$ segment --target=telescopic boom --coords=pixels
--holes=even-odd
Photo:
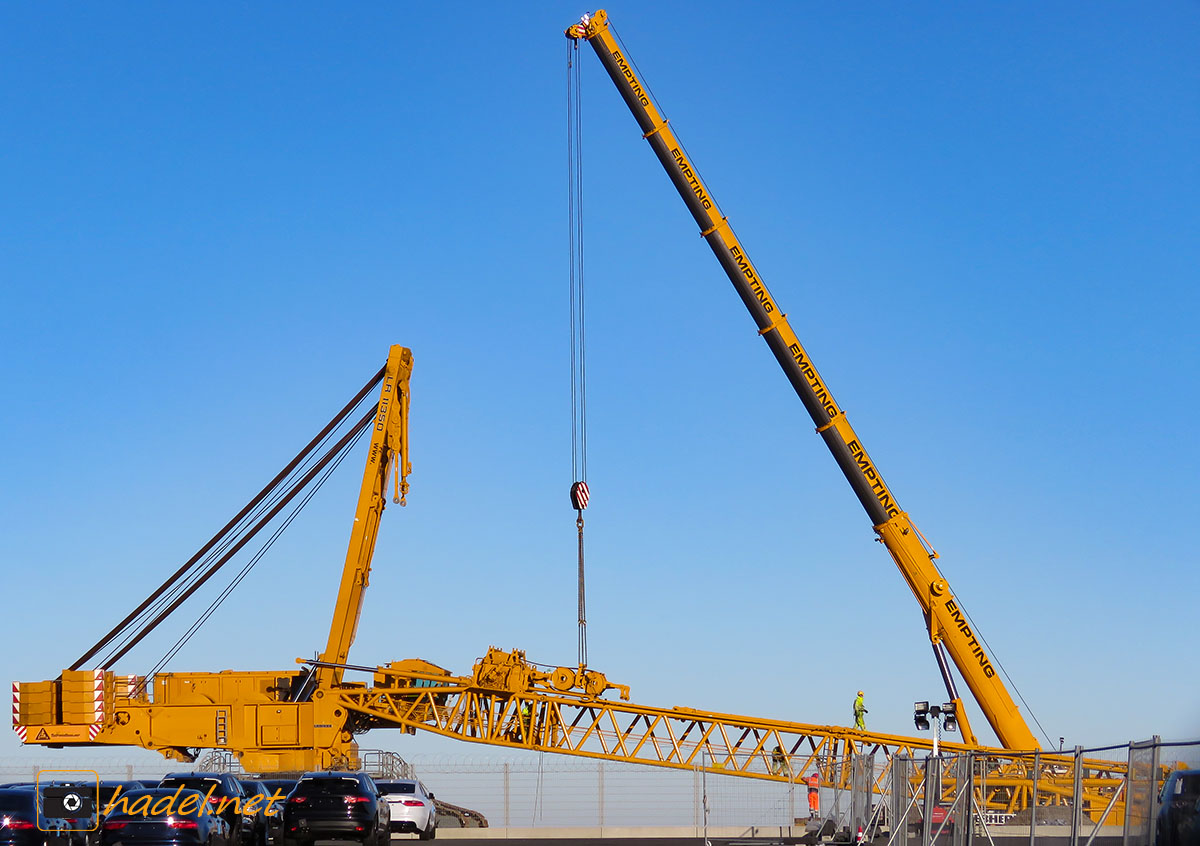
[[[708,243],[816,426],[816,430],[832,454],[922,608],[938,658],[944,645],[1003,746],[1010,749],[1037,749],[1038,744],[933,560],[937,556],[904,512],[827,387],[702,180],[612,32],[605,11],[601,10],[565,30],[567,38],[589,41],[637,121],[644,135],[700,228],[700,234]],[[950,697],[959,702],[952,677],[939,659]],[[964,741],[978,743],[965,719],[961,719]]]

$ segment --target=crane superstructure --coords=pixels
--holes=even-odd
[[[712,250],[815,425],[816,431],[831,453],[920,606],[948,695],[955,704],[965,741],[977,745],[946,660],[947,651],[1002,745],[1007,749],[1032,750],[1040,747],[998,674],[997,669],[933,560],[938,557],[892,492],[804,348],[696,169],[614,34],[605,11],[601,9],[565,30],[566,37],[590,43],[636,120],[650,146],[699,227],[701,235]]]

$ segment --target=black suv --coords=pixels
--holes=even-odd
[[[390,841],[390,807],[371,777],[363,773],[339,772],[312,772],[304,775],[290,794],[283,813],[283,846],[308,846],[318,839],[356,840],[367,846],[386,846]]]
[[[1169,775],[1164,785],[1161,797],[1161,805],[1156,823],[1156,846],[1189,846],[1200,841],[1200,770],[1177,770]]]
[[[230,826],[230,840],[233,845],[241,843],[244,830],[252,829],[254,824],[254,814],[243,815],[243,807],[250,801],[238,780],[232,775],[226,773],[206,772],[168,773],[159,783],[159,787],[172,789],[181,787],[197,791],[208,796],[211,810],[215,812],[220,808],[222,800],[229,799],[220,814]]]
[[[39,829],[38,794],[35,787],[17,786],[0,789],[0,844],[7,846],[50,846],[54,844],[77,843],[82,835],[73,831],[74,825],[71,820],[41,816],[40,822],[43,829]]]

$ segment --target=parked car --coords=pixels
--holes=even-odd
[[[391,809],[391,832],[418,833],[421,840],[432,840],[436,835],[437,816],[434,797],[420,781],[404,779],[377,782],[379,789],[384,795]]]
[[[287,796],[293,791],[298,781],[297,779],[285,779],[274,778],[270,779],[259,779],[258,783],[264,786],[272,797],[279,797],[271,802],[268,815],[268,834],[270,842],[274,846],[282,842],[282,828],[283,812],[286,805]]]
[[[109,780],[102,780],[99,784],[99,794],[97,800],[97,810],[101,815],[115,796],[123,796],[132,791],[145,789],[144,785],[138,780],[127,781]]]
[[[266,787],[273,795],[277,792],[281,794],[286,799],[287,795],[294,789],[298,782],[298,779],[289,779],[269,778],[267,779],[258,779],[258,782]],[[280,808],[282,808],[282,802],[280,802]]]
[[[7,787],[0,790],[0,843],[4,846],[49,846],[56,843],[80,842],[81,834],[71,832],[73,827],[67,819],[41,817],[39,830],[38,805],[38,793],[34,786],[22,787]]]
[[[374,781],[365,773],[335,772],[314,772],[305,774],[288,797],[283,816],[283,846],[309,846],[317,839],[356,840],[368,846],[385,846],[390,840],[390,808]]]
[[[159,787],[174,789],[180,787],[198,791],[208,796],[211,808],[215,810],[221,807],[221,799],[232,799],[237,801],[227,802],[221,814],[230,825],[233,846],[240,846],[243,828],[252,828],[254,824],[253,813],[247,815],[242,812],[246,797],[241,785],[235,777],[227,773],[203,772],[191,772],[189,773],[168,773],[159,783]]]
[[[177,786],[148,789],[144,788],[121,793],[127,802],[121,802],[119,796],[117,805],[100,826],[100,846],[237,846],[230,824],[223,816],[209,812],[205,805],[205,796],[201,791],[189,789],[179,791]],[[178,797],[168,806],[163,800],[171,800],[178,791]],[[139,800],[145,807],[145,814],[139,806]],[[160,813],[155,814],[156,806]]]
[[[1200,811],[1200,770],[1177,770],[1169,775],[1164,785],[1161,797],[1161,805],[1156,822],[1155,846],[1195,846],[1200,840],[1197,829],[1197,815]]]
[[[261,797],[258,806],[252,816],[246,816],[251,823],[244,827],[242,833],[242,845],[247,846],[269,846],[271,839],[271,826],[272,818],[266,813],[271,805],[270,798],[272,792],[263,784],[257,780],[239,779],[240,783],[246,796],[246,803],[252,803],[256,797]]]

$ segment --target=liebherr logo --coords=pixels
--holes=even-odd
[[[949,599],[945,603],[945,608],[949,612],[951,620],[959,630],[968,640],[967,646],[975,657],[987,678],[994,678],[995,670],[978,642],[959,608],[953,600]]]

